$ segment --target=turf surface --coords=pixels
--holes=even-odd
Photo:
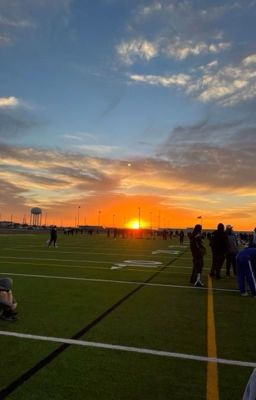
[[[189,284],[192,263],[189,247],[179,247],[177,239],[168,240],[156,239],[114,239],[101,235],[86,236],[82,235],[66,236],[60,233],[58,237],[58,248],[46,248],[47,235],[39,234],[0,235],[0,276],[9,275],[14,279],[14,291],[18,301],[20,319],[15,322],[0,321],[0,331],[63,338],[74,338],[79,340],[125,346],[127,351],[70,345],[17,337],[0,336],[1,348],[1,361],[0,398],[23,400],[38,399],[135,399],[206,399],[207,362],[128,351],[129,347],[155,350],[207,357],[207,280],[211,258],[209,249],[205,258],[204,277],[206,289],[192,288]],[[214,313],[218,358],[255,362],[255,351],[256,323],[255,318],[255,298],[241,298],[238,293],[235,278],[213,281],[214,289]],[[219,399],[240,399],[253,368],[239,366],[218,364]],[[137,260],[125,266],[113,268],[126,260]],[[179,250],[180,254],[167,254],[166,250]],[[160,266],[148,265],[148,261],[161,262]]]

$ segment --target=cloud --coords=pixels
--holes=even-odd
[[[131,74],[130,79],[134,81],[146,83],[152,85],[157,85],[167,87],[177,86],[183,88],[184,92],[194,97],[195,96],[202,102],[216,102],[225,106],[230,106],[243,101],[247,101],[256,97],[256,72],[254,66],[256,58],[256,54],[251,54],[236,65],[228,65],[223,67],[219,65],[218,61],[214,61],[204,66],[200,66],[198,69],[189,74],[167,75],[147,75]]]
[[[150,42],[146,40],[142,39],[135,39],[128,42],[121,42],[117,47],[117,52],[121,60],[125,63],[129,65],[133,63],[136,59],[140,59],[147,60],[148,61],[157,56],[158,50],[157,51],[157,46]]]
[[[99,156],[103,156],[108,154],[117,153],[118,155],[119,148],[118,146],[104,145],[100,144],[96,145],[84,144],[78,144],[80,145],[75,146],[77,145],[72,146],[74,151],[77,150],[79,150],[79,152],[84,151],[90,154]]]
[[[139,14],[142,16],[147,16],[155,13],[161,11],[163,7],[161,3],[162,2],[155,2],[151,4],[143,7],[143,8],[139,10]]]
[[[0,108],[9,107],[14,107],[19,105],[20,103],[18,99],[12,96],[4,98],[0,98]]]
[[[180,74],[168,76],[147,75],[143,75],[133,74],[131,76],[130,74],[130,79],[137,82],[143,82],[152,85],[158,85],[166,87],[175,86],[186,86],[191,78],[189,76],[184,74]]]
[[[51,16],[58,15],[58,22],[66,26],[68,25],[71,11],[71,6],[74,0],[36,0],[38,1],[30,0],[23,1],[15,0],[10,1],[8,0],[1,0],[0,5],[0,45],[11,45],[19,39],[22,31],[30,31],[36,29],[46,21],[50,21],[52,20]],[[47,17],[45,20],[43,13],[45,13]]]
[[[154,158],[136,158],[128,160],[132,166],[128,166],[127,160],[114,160],[106,157],[86,156],[79,153],[67,153],[42,149],[9,146],[4,144],[0,146],[0,188],[4,194],[1,198],[2,213],[11,206],[15,211],[18,207],[25,211],[26,207],[37,206],[50,210],[55,215],[67,216],[77,203],[87,205],[84,211],[87,215],[102,207],[112,213],[124,209],[129,213],[133,205],[137,210],[139,200],[144,212],[149,207],[154,214],[159,213],[159,206],[179,214],[179,224],[184,217],[184,225],[193,213],[200,216],[203,209],[209,221],[219,215],[221,219],[238,216],[241,211],[241,220],[254,215],[256,192],[254,182],[254,156],[256,148],[252,143],[255,136],[255,127],[246,126],[242,121],[214,124],[206,120],[190,126],[180,126],[173,130],[167,140]],[[224,131],[229,132],[225,141],[220,139]],[[245,139],[241,140],[241,134]]]
[[[31,21],[23,19],[19,20],[11,19],[6,17],[0,16],[0,26],[3,25],[16,28],[27,28],[34,27],[34,25]]]
[[[215,54],[228,49],[231,47],[231,43],[225,42],[208,43],[203,41],[196,42],[195,40],[183,40],[179,37],[176,37],[167,41],[170,43],[166,43],[162,48],[162,53],[169,57],[172,57],[181,60],[183,60],[190,56],[198,56],[204,54]]]
[[[256,130],[256,126],[250,126],[241,121],[214,124],[207,120],[204,120],[197,124],[190,126],[178,127],[171,132],[166,142],[164,143],[157,156],[168,161],[170,169],[174,171],[178,180],[182,182],[186,181],[188,185],[208,186],[210,191],[217,190],[233,191],[241,192],[254,190],[253,176],[254,164],[254,154],[256,150],[256,144],[255,140]]]
[[[216,54],[231,48],[231,42],[212,42],[208,43],[203,41],[188,40],[182,39],[176,36],[175,37],[163,38],[158,39],[153,42],[143,39],[135,39],[126,42],[124,41],[119,44],[116,49],[119,57],[122,61],[128,65],[131,65],[139,59],[146,61],[149,61],[157,57],[164,56],[168,58],[173,58],[179,60],[184,60],[190,56],[197,56],[207,54]]]

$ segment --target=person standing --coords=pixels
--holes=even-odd
[[[255,227],[252,234],[250,235],[249,242],[249,246],[252,247],[256,247],[256,227]]]
[[[230,273],[231,265],[233,270],[233,274],[236,275],[236,257],[238,253],[239,249],[238,241],[236,235],[233,230],[233,228],[231,225],[227,225],[226,228],[226,232],[227,238],[226,236],[227,241],[226,256],[226,276],[230,277]]]
[[[190,236],[190,249],[192,254],[193,262],[193,266],[192,273],[190,281],[195,287],[200,287],[204,286],[203,282],[201,280],[201,276],[204,264],[205,246],[204,248],[202,237],[202,226],[198,224],[194,227],[192,234]]]
[[[256,247],[246,247],[238,253],[236,260],[237,262],[237,280],[239,289],[242,296],[248,296],[248,292],[246,291],[245,282],[247,282],[251,292],[252,296],[256,297],[256,277],[255,279],[256,273]]]
[[[50,238],[48,242],[48,248],[53,242],[54,247],[57,247],[56,243],[57,239],[57,230],[56,226],[52,226],[50,232]]]
[[[182,229],[179,233],[179,239],[180,245],[183,245],[184,241],[184,232]]]
[[[215,277],[217,279],[221,279],[221,277],[220,272],[225,260],[225,256],[227,248],[227,236],[224,227],[223,223],[219,223],[216,230],[213,232],[211,237],[210,244],[212,252],[212,265],[211,269],[210,274],[211,277]]]

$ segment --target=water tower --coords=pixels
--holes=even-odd
[[[42,211],[42,209],[37,207],[33,207],[31,210],[30,221],[30,225],[39,226],[41,225]]]

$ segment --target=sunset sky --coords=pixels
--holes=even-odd
[[[146,0],[0,0],[0,212],[2,220],[29,221],[31,207],[40,207],[43,211],[43,222],[73,225],[80,223],[122,226],[140,215],[141,222],[156,227],[189,227],[201,221],[196,217],[201,216],[205,228],[215,228],[218,223],[232,224],[235,230],[252,230],[256,225],[256,41],[256,0],[250,0]]]

